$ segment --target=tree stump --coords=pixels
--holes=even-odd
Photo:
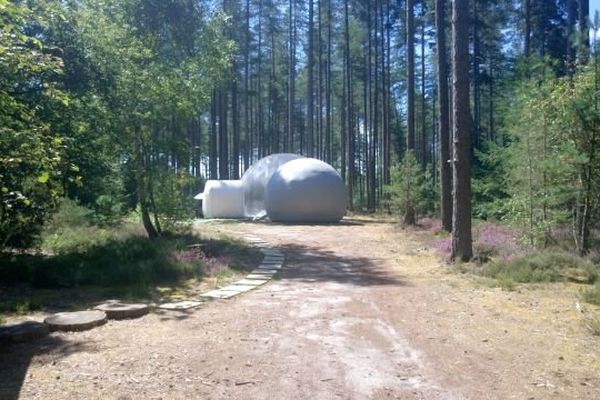
[[[105,313],[108,319],[124,319],[137,318],[143,316],[149,312],[150,308],[147,304],[138,303],[134,304],[123,303],[118,301],[109,301],[94,308]]]
[[[105,323],[107,319],[105,312],[97,310],[87,310],[89,311],[67,312],[58,313],[45,319],[45,322],[51,331],[82,331],[94,328]]]

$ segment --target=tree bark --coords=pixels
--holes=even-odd
[[[440,174],[441,196],[441,216],[443,229],[449,232],[452,232],[452,170],[450,162],[450,130],[448,80],[448,70],[446,52],[446,0],[436,0],[435,8],[436,18],[437,58],[438,76],[439,118],[438,122],[440,150]]]
[[[415,100],[414,59],[414,0],[407,0],[407,8],[406,12],[407,18],[406,24],[407,28],[406,47],[407,45],[407,126],[406,149],[407,152],[415,150]],[[404,221],[405,225],[414,225],[416,222],[415,210],[409,205],[405,210]]]
[[[308,71],[307,94],[307,100],[306,104],[307,110],[307,148],[304,153],[312,157],[314,148],[313,146],[314,142],[314,101],[313,97],[314,91],[314,79],[313,75],[314,55],[314,28],[313,23],[314,15],[313,0],[309,0],[308,23],[308,58],[307,67]]]
[[[407,55],[407,127],[406,150],[414,150],[415,146],[415,110],[414,87],[415,82],[414,77],[414,0],[407,0],[407,19],[406,23],[407,35],[406,39]]]
[[[452,260],[469,261],[472,257],[471,206],[470,173],[470,162],[469,91],[469,0],[454,0],[453,4],[452,33],[453,98],[453,201]]]
[[[137,196],[140,207],[141,216],[143,225],[150,239],[155,238],[159,236],[158,232],[152,222],[150,215],[150,200],[148,194],[148,189],[147,174],[145,162],[145,155],[142,137],[141,126],[135,126],[135,145],[134,152],[135,154],[136,170]]]

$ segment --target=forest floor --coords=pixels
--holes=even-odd
[[[600,399],[600,340],[585,328],[581,311],[574,306],[578,300],[577,285],[562,283],[517,287],[513,292],[490,287],[478,277],[457,273],[429,246],[431,235],[419,230],[403,230],[387,220],[349,219],[340,224],[322,226],[257,223],[219,223],[198,225],[199,229],[256,235],[286,252],[286,266],[272,283],[233,299],[215,301],[188,312],[152,313],[136,320],[114,321],[95,329],[79,333],[54,333],[42,340],[11,346],[0,352],[0,398],[81,399],[372,399]]]

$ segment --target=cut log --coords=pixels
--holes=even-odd
[[[108,320],[105,312],[97,310],[87,310],[89,311],[67,312],[58,313],[45,319],[45,322],[51,331],[82,331],[90,329],[103,324]]]
[[[96,307],[96,310],[102,311],[106,313],[108,319],[122,319],[137,318],[143,316],[149,312],[150,308],[147,304],[137,303],[139,304],[132,304],[124,303],[117,301],[110,301]]]

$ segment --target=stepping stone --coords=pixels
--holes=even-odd
[[[268,255],[276,255],[283,256],[283,252],[279,251],[281,250],[273,249],[262,249],[260,250],[263,254]]]
[[[262,273],[269,274],[275,274],[279,271],[276,269],[275,269],[267,267],[258,267],[258,268],[252,271],[252,273],[258,274]]]
[[[0,326],[0,343],[21,342],[28,341],[48,335],[49,330],[48,326],[43,323],[35,321],[25,321],[21,322]]]
[[[260,264],[258,268],[273,269],[281,269],[283,264],[280,262],[268,262],[266,263],[264,262]]]
[[[286,260],[269,260],[265,259],[261,261],[261,264],[284,264],[282,263]]]
[[[214,290],[200,295],[203,297],[206,297],[218,299],[228,299],[235,296],[239,294],[241,292],[235,292],[219,290]]]
[[[187,301],[164,303],[158,306],[158,308],[166,310],[170,310],[179,311],[192,309],[198,307],[203,304],[201,303],[203,302],[191,301],[187,300]]]
[[[247,275],[245,279],[256,280],[269,280],[276,274],[266,273],[252,273],[248,275]]]
[[[101,311],[106,313],[108,319],[116,319],[137,318],[143,316],[149,312],[150,308],[147,304],[137,303],[139,304],[132,304],[124,303],[117,301],[109,301],[94,308]]]
[[[107,319],[105,312],[97,310],[86,310],[88,311],[67,312],[58,313],[46,318],[44,321],[48,326],[51,331],[84,331],[106,323]]]
[[[235,282],[234,285],[240,285],[255,286],[259,286],[264,284],[268,282],[268,280],[262,279],[263,280],[253,279],[243,279]]]
[[[264,254],[264,257],[262,258],[275,259],[281,259],[281,260],[285,259],[284,255],[282,254]]]
[[[240,285],[234,284],[219,289],[225,292],[236,292],[240,293],[248,291],[256,287],[257,286]]]

